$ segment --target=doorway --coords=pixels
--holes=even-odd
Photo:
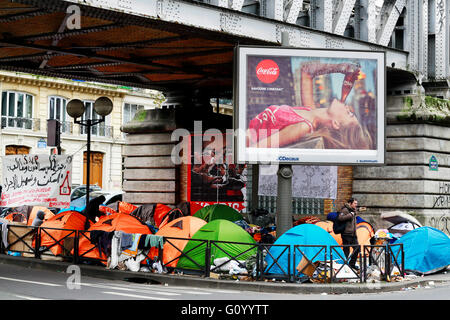
[[[104,154],[100,152],[92,152],[91,150],[90,155],[90,185],[94,185],[95,184],[102,188],[102,182],[103,164],[103,160]],[[87,152],[84,152],[83,161],[83,168],[84,172],[83,179],[83,183],[86,184],[87,176],[86,174],[87,170]]]

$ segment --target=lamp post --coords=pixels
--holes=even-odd
[[[91,127],[105,121],[105,117],[111,113],[113,108],[113,103],[109,98],[105,97],[99,97],[94,103],[94,111],[102,117],[99,119],[84,119],[76,120],[84,115],[85,109],[85,105],[81,100],[77,99],[73,99],[68,102],[66,108],[67,112],[70,117],[74,118],[74,122],[83,126],[87,127],[87,152],[86,175],[86,208],[89,202],[90,180],[90,154],[91,132]]]

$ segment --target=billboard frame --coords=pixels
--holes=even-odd
[[[386,154],[386,82],[386,51],[381,51],[310,48],[278,47],[262,46],[236,46],[235,50],[233,88],[234,109],[233,122],[235,134],[234,143],[234,154],[236,163],[258,164],[287,164],[332,165],[357,165],[380,166],[385,164]],[[376,129],[377,137],[376,149],[372,150],[354,149],[308,149],[270,148],[248,148],[245,144],[247,125],[247,87],[248,83],[247,56],[276,57],[311,57],[345,59],[365,59],[376,60],[377,75],[375,80],[377,89],[376,96]],[[284,156],[285,150],[289,150],[288,155]],[[304,153],[308,153],[307,158],[302,157]],[[252,157],[248,157],[248,153],[252,153]],[[367,156],[368,151],[372,156]],[[270,157],[266,156],[270,153]]]

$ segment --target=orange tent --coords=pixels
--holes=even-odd
[[[13,213],[8,214],[4,219],[15,222],[18,222],[27,223],[27,216],[22,213],[17,212],[13,212]]]
[[[201,227],[207,223],[205,220],[191,216],[185,216],[175,219],[164,226],[155,234],[157,235],[167,237],[163,247],[163,264],[169,267],[175,267],[178,261],[178,258],[189,240],[177,239],[170,239],[170,237],[175,238],[179,238],[190,239]],[[151,248],[148,256],[151,257],[158,256],[157,248]]]
[[[342,245],[342,239],[341,235],[333,233],[333,222],[329,221],[318,221],[320,222],[316,222],[315,225],[319,226],[328,232],[336,241],[339,245]]]
[[[103,252],[100,253],[98,249],[90,240],[90,233],[93,231],[103,231],[105,232],[122,231],[126,233],[151,234],[151,230],[146,224],[136,217],[128,214],[120,213],[116,213],[100,217],[96,223],[91,225],[88,231],[80,236],[79,245],[79,256],[83,258],[92,258],[106,261],[107,257]]]
[[[132,204],[126,202],[120,201],[118,205],[119,213],[123,213],[130,214],[136,209],[138,208],[138,207]]]
[[[46,221],[43,222],[41,226],[41,246],[49,247],[52,252],[55,256],[63,253],[63,248],[65,240],[73,240],[75,237],[75,232],[72,230],[84,230],[86,219],[84,215],[76,211],[66,211],[52,217]]]
[[[172,209],[172,208],[166,205],[159,203],[157,204],[156,204],[154,208],[154,212],[153,219],[155,223],[155,227],[159,228],[162,221],[166,216]]]
[[[27,225],[30,226],[31,226],[36,216],[38,211],[43,211],[45,215],[44,217],[44,221],[48,220],[49,219],[54,216],[54,213],[47,208],[48,207],[34,206],[32,209],[28,218]]]
[[[370,240],[375,234],[374,228],[367,222],[361,222],[356,224],[356,230],[358,241],[358,242],[361,246],[361,253],[363,249],[362,245],[371,245]]]

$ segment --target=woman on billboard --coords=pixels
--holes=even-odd
[[[346,99],[359,75],[360,65],[349,63],[330,64],[313,61],[304,64],[301,69],[301,90],[302,106],[274,105],[269,106],[250,121],[247,133],[247,146],[269,148],[285,147],[306,139],[321,137],[323,141],[323,147],[327,149],[370,149],[372,145],[371,137],[362,127],[351,106],[345,104]],[[342,86],[341,99],[333,99],[326,108],[315,108],[313,93],[313,79],[317,76],[331,73],[341,73],[345,75]]]

